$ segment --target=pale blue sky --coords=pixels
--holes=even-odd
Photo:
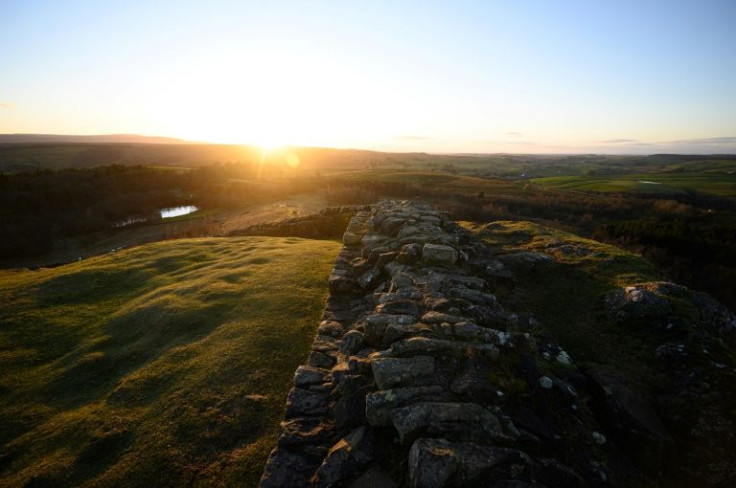
[[[401,2],[293,1],[49,2],[0,0],[0,133],[56,133],[77,134],[138,133],[219,142],[319,145],[431,152],[736,152],[736,0],[664,1],[575,1]]]

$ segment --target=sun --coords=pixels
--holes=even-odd
[[[276,152],[282,150],[285,146],[285,144],[275,139],[271,140],[260,140],[255,143],[260,148],[263,153],[271,153]]]
[[[260,126],[257,131],[251,131],[249,139],[265,153],[269,153],[276,152],[282,149],[286,146],[286,142],[283,136],[278,133],[279,132],[272,127],[266,127]]]

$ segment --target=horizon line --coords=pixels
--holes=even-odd
[[[179,137],[130,133],[88,134],[68,134],[16,132],[12,133],[0,133],[0,145],[15,144],[111,144],[194,145],[233,146],[259,147],[271,146],[252,142],[221,142],[185,139]],[[736,156],[736,152],[679,152],[665,151],[646,153],[624,152],[598,152],[581,149],[561,152],[514,152],[504,151],[492,152],[452,151],[387,150],[371,148],[309,145],[282,144],[270,147],[269,150],[273,150],[293,148],[312,149],[324,149],[350,151],[360,151],[393,154],[423,154],[443,156],[486,156],[501,155],[524,156],[582,156],[586,155],[607,156],[634,156],[643,157],[659,155],[698,156]],[[34,141],[3,141],[3,136],[16,137],[65,138],[120,138],[127,137],[145,139],[149,141],[79,141],[67,142],[62,140]],[[651,145],[672,143],[677,141],[668,141],[661,143],[653,143]]]

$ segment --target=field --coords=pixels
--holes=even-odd
[[[0,485],[10,487],[33,486],[253,486],[257,481],[283,414],[284,402],[296,366],[305,361],[327,294],[326,280],[340,245],[333,241],[252,237],[184,239],[155,243],[52,269],[0,271],[0,403]]]
[[[609,176],[562,176],[531,179],[534,183],[547,187],[562,190],[567,190],[597,192],[624,192],[647,193],[670,195],[683,194],[693,191],[725,197],[736,196],[736,174],[719,172],[700,172],[696,173],[676,173],[636,174]]]

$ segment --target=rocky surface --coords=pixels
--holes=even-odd
[[[288,398],[282,432],[264,470],[261,487],[433,487],[450,486],[525,487],[640,486],[674,478],[682,470],[692,486],[729,486],[734,479],[732,412],[720,407],[700,412],[680,411],[675,400],[654,403],[614,372],[590,365],[581,366],[532,318],[507,311],[494,294],[495,286],[514,286],[515,276],[467,231],[427,204],[387,201],[357,212],[343,234],[344,245],[329,279],[330,296],[307,363],[297,369]],[[675,285],[659,283],[614,290],[605,299],[606,314],[612,322],[670,332],[656,354],[669,364],[672,380],[690,395],[702,381],[717,383],[733,371],[733,361],[718,344],[735,327],[733,314],[706,296],[685,293]],[[693,347],[708,347],[717,356],[712,367],[693,380],[690,356]],[[672,293],[690,312],[690,321],[675,320],[677,309],[661,294]],[[536,253],[516,254],[507,258],[533,264],[549,256]],[[685,422],[693,423],[687,432],[680,431]],[[716,458],[706,459],[709,448]]]

